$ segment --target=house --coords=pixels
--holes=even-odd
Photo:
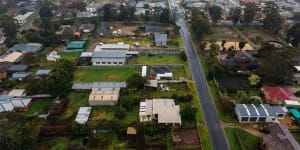
[[[124,65],[126,62],[126,55],[127,51],[121,50],[105,50],[101,51],[94,51],[92,55],[92,59],[91,59],[93,66],[110,65]]]
[[[35,53],[41,50],[42,48],[42,44],[38,43],[20,43],[13,46],[13,47],[9,49],[9,50],[13,52],[17,51],[20,52],[27,53],[32,52],[30,53]]]
[[[153,99],[151,100],[147,99],[143,102],[140,102],[139,117],[140,122],[155,121],[156,121],[160,124],[171,125],[181,125],[180,107],[179,105],[175,105],[175,103],[174,99]]]
[[[272,123],[276,122],[276,119],[282,119],[285,117],[285,113],[282,108],[281,106],[272,106],[268,104],[236,104],[234,110],[239,122],[241,123],[260,122],[265,122]]]
[[[25,89],[15,89],[11,90],[8,94],[8,96],[15,98],[19,98],[27,96],[26,95]]]
[[[250,53],[245,51],[237,51],[232,58],[227,58],[228,55],[221,56],[223,55],[218,56],[219,60],[222,65],[227,66],[232,68],[241,70],[242,69],[247,69],[252,70],[257,68],[256,58]]]
[[[54,62],[60,59],[61,58],[60,55],[58,55],[57,51],[53,51],[51,52],[47,55],[46,56],[47,61],[54,61]]]
[[[74,38],[74,34],[75,30],[74,27],[73,27],[70,25],[62,25],[62,27],[61,25],[56,33],[58,35],[59,35],[62,41],[66,41],[73,40]]]
[[[172,68],[168,66],[142,66],[142,75],[140,76],[150,78],[155,78],[156,80],[160,80],[162,78],[171,78],[173,77]]]
[[[13,98],[9,96],[3,95],[5,96],[1,95],[3,96],[0,96],[0,112],[13,111],[28,111],[30,106],[31,106],[31,98]]]
[[[31,77],[31,73],[29,72],[17,72],[13,73],[11,78],[14,80],[22,81],[26,80],[30,75]]]
[[[18,15],[14,17],[12,17],[16,20],[18,24],[23,25],[26,21],[28,18],[29,17],[35,13],[33,12],[28,12],[22,15]]]
[[[106,3],[95,3],[93,2],[89,4],[86,6],[86,11],[88,12],[95,13],[99,8],[103,7]]]
[[[146,13],[146,9],[144,8],[135,8],[135,12],[134,13],[136,16],[141,15]]]
[[[24,56],[24,53],[18,52],[14,52],[6,54],[5,54],[1,56],[0,57],[0,63],[3,62],[15,63],[19,63],[23,60]]]
[[[7,70],[9,73],[20,72],[25,72],[30,68],[26,65],[13,65]]]
[[[87,24],[81,24],[80,26],[80,30],[84,33],[88,33],[92,32],[95,28],[95,25],[90,23],[85,23]]]
[[[279,87],[275,87],[263,86],[261,90],[262,90],[263,93],[267,103],[274,104],[279,104],[284,103],[282,102],[286,100],[290,100],[294,97],[295,97],[293,93],[289,90],[285,88]]]
[[[279,123],[274,123],[276,124],[270,124],[268,125],[268,129],[270,133],[263,137],[263,146],[265,150],[299,150],[300,148],[299,144],[298,143],[293,136],[289,130],[283,125]]]
[[[104,51],[106,50],[111,51],[115,50],[128,51],[130,47],[129,44],[99,44],[101,45],[97,45],[94,50],[95,51]]]
[[[0,79],[7,78],[8,76],[7,70],[11,67],[11,64],[6,62],[1,62],[0,65]]]
[[[154,36],[155,41],[155,45],[158,46],[166,46],[167,44],[167,34],[155,34],[155,38]]]
[[[92,107],[80,107],[75,119],[75,123],[76,122],[80,124],[83,124],[87,122],[92,109]]]
[[[45,70],[37,70],[37,72],[35,74],[36,78],[37,77],[43,78],[49,76],[51,72],[51,70],[47,69],[43,69]]]
[[[89,100],[89,105],[92,106],[102,106],[113,105],[117,105],[119,98],[119,94],[120,90],[94,90],[90,93]]]
[[[70,51],[76,50],[77,51],[83,51],[87,46],[88,42],[86,41],[70,41],[67,45],[67,50]]]

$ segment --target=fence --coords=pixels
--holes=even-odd
[[[166,66],[170,67],[179,68],[184,67],[184,64],[169,64],[165,65],[151,64],[135,64],[133,65],[129,65],[113,66],[76,66],[76,69],[118,69],[116,68],[121,69],[134,69],[141,68],[143,66],[154,66],[161,67]]]

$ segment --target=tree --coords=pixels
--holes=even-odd
[[[139,74],[135,73],[136,74],[133,74],[128,78],[126,82],[127,82],[127,87],[130,88],[138,88],[136,89],[142,88],[145,86],[143,85],[147,83],[147,80],[144,78]]]
[[[298,47],[300,42],[300,23],[298,23],[294,24],[288,31],[287,34],[287,38],[290,43],[295,47]]]
[[[163,8],[160,14],[159,18],[160,22],[166,23],[170,23],[170,13],[168,8]]]
[[[135,13],[134,15],[135,11],[135,7],[127,6],[122,6],[118,9],[120,9],[119,20],[124,21],[129,21],[133,20]]]
[[[126,109],[122,107],[117,107],[116,111],[115,112],[115,117],[119,119],[123,119],[126,115]]]
[[[225,47],[224,47],[227,41],[226,40],[222,40],[222,41],[221,45],[223,50],[225,50]]]
[[[180,52],[180,57],[182,61],[187,61],[187,57],[185,52],[183,51]]]
[[[180,110],[181,118],[184,118],[190,120],[195,120],[196,112],[197,114],[197,109],[193,106],[190,104],[186,104],[188,105],[183,105],[183,107],[181,107],[181,112]]]
[[[258,51],[258,52],[257,56],[261,58],[264,57],[270,56],[273,52],[278,50],[278,48],[276,48],[273,44],[265,43],[264,43]]]
[[[3,29],[3,31],[6,37],[7,37],[5,41],[6,46],[11,47],[9,46],[13,46],[16,42],[17,44],[17,41],[16,36],[18,32],[19,26],[16,22],[16,20],[9,16],[5,15],[0,17],[0,27],[4,28]]]
[[[73,79],[74,66],[73,65],[71,62],[63,59],[61,59],[56,63],[54,68],[51,73],[51,74],[48,79],[48,93],[54,96],[63,97],[67,96],[70,90],[72,85],[71,83]]]
[[[71,8],[78,9],[76,10],[84,11],[85,10],[86,4],[80,0],[75,0],[77,1],[73,2],[73,5],[72,3]]]
[[[264,28],[276,34],[283,28],[284,20],[281,16],[278,11],[277,5],[273,2],[269,1],[271,2],[267,2],[266,7],[264,9],[265,19],[264,17],[263,22]]]
[[[219,21],[222,19],[222,8],[220,6],[214,5],[210,7],[209,8],[209,13],[211,17],[212,21],[213,26],[214,25]]]
[[[254,104],[263,104],[262,98],[258,96],[250,96],[249,101],[249,103]]]
[[[113,9],[113,6],[110,2],[109,4],[105,4],[103,7],[103,17],[105,21],[114,21],[117,17],[117,11]]]
[[[245,6],[243,18],[243,24],[247,26],[255,19],[258,9],[257,5],[254,3],[246,3]]]
[[[48,92],[47,86],[48,82],[46,78],[42,79],[30,78],[26,81],[25,85],[26,93],[29,95],[40,94],[44,94]],[[33,83],[35,84],[32,84]]]
[[[236,94],[237,97],[240,101],[244,101],[248,99],[248,95],[247,95],[246,91],[242,90],[238,90]]]
[[[208,20],[203,13],[198,10],[193,9],[192,11],[191,26],[192,29],[195,34],[197,39],[200,40],[203,36],[211,33],[211,28]]]
[[[247,42],[241,41],[239,43],[239,49],[241,50],[245,47],[246,43]]]
[[[44,7],[40,8],[39,12],[40,18],[51,18],[53,15],[51,9],[49,7],[43,6]]]
[[[254,86],[258,85],[261,80],[261,79],[258,75],[254,74],[252,74],[249,78],[248,76],[249,84],[253,86]]]
[[[241,15],[241,8],[239,7],[235,7],[237,8],[231,8],[230,11],[230,17],[232,21],[233,25],[235,25],[240,21]]]
[[[218,44],[214,43],[212,43],[209,48],[209,56],[212,58],[216,58],[219,53],[220,48]]]

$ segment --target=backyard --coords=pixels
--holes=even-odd
[[[58,54],[60,55],[62,59],[64,59],[68,60],[73,61],[79,58],[81,54],[82,53],[78,51],[76,52],[62,52]]]
[[[158,56],[141,56],[129,59],[128,61],[128,65],[139,64],[143,64],[147,65],[154,64],[160,65],[169,64],[183,64],[184,62],[180,59],[179,55],[160,55]]]
[[[227,136],[230,146],[232,150],[238,150],[242,149],[249,150],[259,149],[259,143],[260,139],[259,138],[244,131],[240,129],[230,128],[225,128],[225,132]]]
[[[74,76],[74,82],[85,82],[102,81],[126,81],[128,77],[135,73],[138,73],[142,70],[138,68],[108,68],[106,69],[79,69],[75,71]]]
[[[47,114],[47,111],[50,106],[53,99],[38,99],[33,101],[31,106],[28,112],[26,113],[30,115],[35,113],[42,114]]]

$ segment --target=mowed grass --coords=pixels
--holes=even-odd
[[[232,128],[225,128],[225,132],[227,136],[231,149],[232,150],[240,150],[244,148],[246,150],[251,150],[258,149],[259,147],[259,138],[244,131],[240,129]],[[239,136],[240,140],[238,138]]]
[[[80,107],[85,107],[89,106],[88,101],[88,99],[89,93],[78,93],[72,92],[68,95],[67,99],[68,97],[68,105],[65,112],[64,113],[62,117],[64,118],[64,119],[69,117],[73,115],[74,114],[76,114]]]
[[[46,114],[48,110],[49,106],[50,107],[52,100],[53,99],[37,99],[39,100],[35,100],[33,101],[31,106],[28,112],[26,113],[29,114],[33,114],[37,112],[39,114]]]
[[[62,59],[70,60],[71,61],[79,58],[81,54],[81,52],[63,52],[58,54],[60,55]]]
[[[184,62],[180,59],[179,55],[161,55],[159,56],[141,56],[134,58],[128,60],[128,65],[139,64],[146,64],[144,65],[157,64],[161,65],[164,64],[183,64]]]
[[[300,143],[300,132],[291,132],[297,142]]]
[[[135,68],[112,68],[108,69],[84,69],[76,70],[74,74],[74,82],[85,82],[102,81],[126,81],[128,77],[130,77],[132,74],[141,72],[141,69]]]

